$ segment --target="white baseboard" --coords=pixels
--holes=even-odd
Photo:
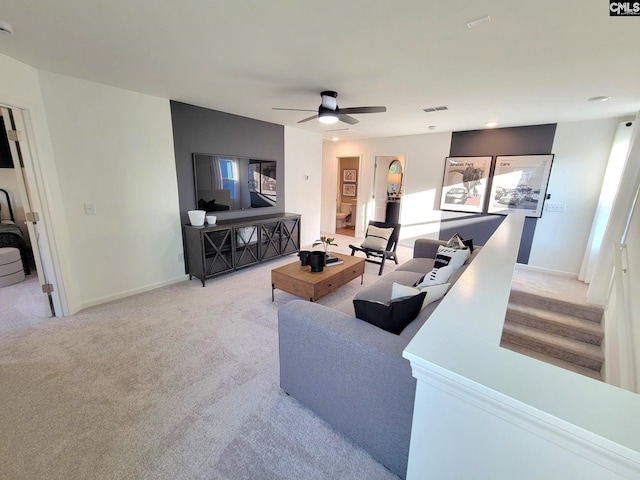
[[[528,265],[529,264],[521,264],[516,264],[516,269],[525,270],[552,275],[562,276],[569,278],[578,279],[578,274],[574,273],[561,271]]]
[[[74,306],[74,308],[70,308],[70,315],[73,315],[85,309],[131,296],[160,288],[184,281],[188,280],[189,276],[185,274],[168,280],[121,292],[107,296]]]

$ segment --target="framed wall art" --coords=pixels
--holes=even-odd
[[[492,161],[492,156],[484,156],[480,157],[446,157],[440,207],[441,210],[448,210],[479,213],[483,213],[488,186],[488,182]]]
[[[357,180],[357,170],[355,169],[346,169],[344,170],[343,171],[343,182],[355,183]]]
[[[342,195],[344,196],[355,197],[356,195],[356,185],[354,184],[348,184],[344,183],[342,187]]]
[[[547,187],[554,155],[549,153],[542,155],[506,156],[497,156],[493,175],[488,209],[488,213],[501,214],[505,215],[514,212],[522,213],[530,217],[540,217],[546,195]]]

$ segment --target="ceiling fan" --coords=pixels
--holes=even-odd
[[[298,123],[303,123],[318,118],[321,123],[330,124],[340,121],[352,125],[360,122],[349,114],[379,113],[386,112],[386,107],[382,106],[353,107],[347,108],[339,108],[337,104],[337,92],[333,91],[323,91],[321,94],[321,104],[318,109],[317,114],[299,121]],[[272,108],[276,110],[301,111],[315,112],[314,110],[283,108]]]

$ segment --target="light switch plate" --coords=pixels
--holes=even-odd
[[[551,212],[564,212],[565,210],[565,204],[553,203],[547,203],[546,206],[546,211]]]
[[[95,205],[96,204],[90,203],[85,203],[84,205],[84,209],[85,215],[94,215],[96,214]]]

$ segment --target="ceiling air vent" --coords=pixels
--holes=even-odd
[[[442,111],[448,110],[448,107],[446,106],[436,106],[438,107],[434,107],[424,108],[423,111],[428,113]]]

